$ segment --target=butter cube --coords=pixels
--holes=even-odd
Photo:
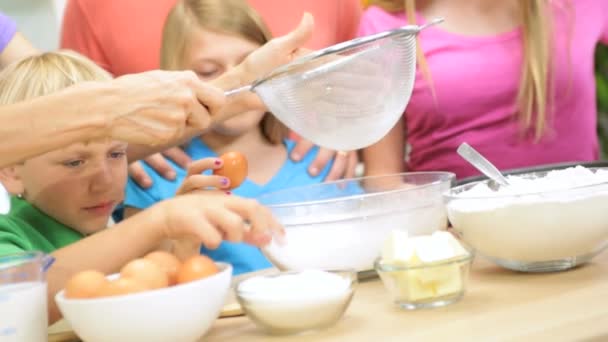
[[[424,270],[413,270],[409,272],[410,296],[409,300],[416,301],[430,299],[436,296],[435,284],[431,282],[423,282],[420,275]]]
[[[463,285],[461,271],[458,265],[433,266],[429,266],[429,268],[424,268],[411,270],[395,271],[399,297],[411,301],[420,301],[453,294],[462,291]]]
[[[382,258],[388,261],[397,261],[401,262],[408,263],[414,253],[413,245],[410,243],[407,231],[394,230],[386,241],[381,252]]]
[[[459,265],[454,264],[452,265],[447,265],[430,267],[426,269],[421,269],[418,276],[421,283],[431,285],[434,287],[436,296],[444,296],[462,291],[463,285],[461,271]]]
[[[463,290],[464,285],[461,271],[457,265],[444,266],[451,268],[448,270],[446,270],[446,274],[450,275],[443,281],[436,283],[436,290],[437,296],[444,296],[453,294],[464,291]]]
[[[396,286],[395,293],[397,300],[412,301],[419,301],[429,299],[435,297],[436,291],[433,283],[422,283],[417,275],[420,270],[410,270],[406,271],[398,271],[394,272],[395,282]]]
[[[382,258],[386,261],[392,262],[396,267],[400,265],[407,267],[425,266],[419,268],[390,271],[383,276],[391,278],[387,283],[392,289],[397,300],[413,302],[421,302],[461,292],[464,286],[461,271],[459,264],[436,265],[436,264],[468,253],[449,232],[436,232],[429,236],[422,236],[408,237],[407,231],[392,231],[390,238],[386,241],[382,251]]]

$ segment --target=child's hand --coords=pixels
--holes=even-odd
[[[284,235],[283,227],[275,219],[268,208],[263,206],[254,200],[210,192],[204,192],[176,197],[162,202],[149,209],[153,212],[151,220],[158,228],[162,239],[189,240],[197,244],[202,244],[211,249],[217,248],[222,240],[237,242],[243,241],[256,246],[263,246],[269,243],[273,237],[281,241]]]
[[[223,167],[223,161],[219,158],[206,158],[194,162],[189,165],[186,178],[176,193],[176,195],[182,195],[204,191],[208,194],[213,194],[209,191],[220,189],[228,189],[230,186],[230,180],[226,177],[215,175],[203,175],[204,170],[217,169]],[[201,242],[193,240],[189,237],[182,239],[167,241],[168,249],[180,259],[184,260],[199,253]],[[227,190],[226,194],[231,194]]]
[[[206,170],[209,170],[221,168],[223,163],[221,159],[217,158],[205,158],[191,163],[188,167],[186,179],[183,182],[177,191],[175,195],[182,195],[199,191],[217,189],[215,190],[228,189],[230,186],[230,180],[225,177],[214,175],[205,175],[201,174]]]

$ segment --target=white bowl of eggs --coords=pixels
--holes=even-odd
[[[196,256],[181,263],[169,254],[161,252],[153,252],[144,258],[134,260],[123,267],[120,273],[107,276],[95,271],[84,271],[73,276],[68,282],[65,289],[58,293],[55,298],[61,312],[78,336],[83,340],[89,342],[122,341],[186,341],[190,342],[200,339],[219,315],[230,288],[232,268],[229,264],[214,263],[204,256]]]

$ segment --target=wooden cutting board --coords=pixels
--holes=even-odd
[[[72,330],[69,324],[66,320],[61,320],[48,327],[48,342],[75,342],[80,340],[76,334]]]

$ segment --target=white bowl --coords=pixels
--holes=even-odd
[[[76,334],[85,341],[90,342],[139,341],[157,342],[191,342],[200,339],[219,315],[228,294],[233,269],[229,264],[217,263],[220,272],[206,278],[188,283],[167,288],[128,295],[95,299],[65,299],[63,290],[58,293],[55,299],[64,317],[70,324]]]
[[[343,316],[353,297],[358,282],[356,273],[352,270],[342,270],[340,271],[326,271],[344,280],[344,287],[334,288],[326,283],[315,283],[311,286],[310,281],[300,282],[302,288],[295,288],[287,289],[283,286],[276,287],[266,287],[254,289],[244,289],[243,286],[247,280],[238,283],[235,290],[237,299],[247,316],[259,327],[269,334],[274,335],[283,335],[300,333],[306,331],[320,330],[332,326]],[[282,277],[298,275],[298,270],[276,274],[258,276],[254,278],[278,279]],[[329,283],[335,286],[335,281]]]
[[[419,172],[357,178],[288,189],[261,196],[258,200],[269,207],[273,213],[284,226],[286,231],[286,243],[282,245],[273,240],[263,251],[270,261],[280,270],[333,269],[353,269],[360,272],[371,271],[385,241],[394,229],[407,230],[410,235],[429,234],[437,230],[445,229],[447,225],[447,216],[441,193],[449,189],[454,178],[454,174],[445,172]]]
[[[506,268],[526,272],[545,272],[565,270],[587,262],[608,246],[608,182],[586,185],[569,186],[565,184],[561,189],[555,190],[538,191],[522,194],[504,194],[498,193],[494,196],[481,196],[465,194],[480,184],[488,181],[480,181],[453,188],[445,194],[450,222],[461,238],[481,255]],[[546,176],[548,172],[543,171],[519,175],[526,179],[538,179]],[[603,169],[591,169],[591,173]]]

